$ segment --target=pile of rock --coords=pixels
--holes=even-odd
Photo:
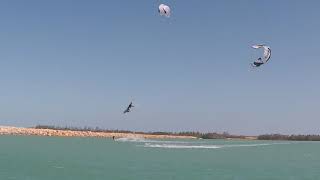
[[[71,137],[89,137],[110,138],[114,137],[118,138],[123,137],[137,138],[158,139],[182,138],[187,139],[193,138],[195,137],[188,136],[184,136],[162,135],[141,134],[131,133],[113,133],[103,132],[81,131],[60,130],[44,129],[26,128],[12,127],[4,126],[0,126],[0,135],[12,135],[33,136],[50,136]]]

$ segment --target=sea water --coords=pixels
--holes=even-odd
[[[125,180],[320,180],[320,142],[265,141],[215,140],[155,140],[122,138],[115,141],[110,139],[86,138],[46,137],[0,136],[0,180]]]

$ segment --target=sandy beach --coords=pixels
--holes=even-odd
[[[10,135],[31,136],[47,136],[68,137],[87,137],[108,138],[112,138],[113,136],[116,138],[120,138],[124,137],[129,138],[136,138],[157,139],[193,139],[197,137],[188,136],[184,136],[164,135],[153,135],[149,134],[127,133],[113,133],[103,132],[81,131],[59,130],[46,129],[26,128],[20,127],[0,126],[0,135]]]

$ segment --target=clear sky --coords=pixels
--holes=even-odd
[[[68,126],[82,126],[150,131],[177,131],[190,130],[227,132],[239,134],[286,133],[320,133],[320,55],[320,20],[320,0],[271,0],[267,1],[255,0],[161,0],[172,8],[172,17],[168,19],[159,16],[157,10],[160,0],[112,0],[54,0],[1,0],[0,5],[0,85],[0,124],[16,126],[33,126],[37,124]],[[256,43],[265,43],[272,47],[272,57],[269,63],[254,71],[250,70],[249,65],[260,52],[249,47]],[[137,106],[130,114],[125,115],[121,113],[133,98]]]

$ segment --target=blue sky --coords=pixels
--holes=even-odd
[[[256,0],[224,0],[214,1],[208,0],[198,1],[172,0],[160,1],[172,7],[172,17],[168,19],[159,16],[157,12],[158,0],[144,0],[134,1],[116,0],[112,1],[62,0],[51,1],[45,0],[2,0],[0,4],[0,63],[0,125],[29,126],[40,124],[95,127],[150,131],[177,131],[190,130],[227,132],[241,134],[284,133],[319,133],[320,81],[319,43],[320,21],[319,1],[281,0],[260,1]],[[249,65],[259,53],[249,47],[256,43],[265,43],[271,46],[273,55],[269,63],[255,71],[250,71]],[[128,116],[121,114],[125,107],[133,98],[137,106]]]

